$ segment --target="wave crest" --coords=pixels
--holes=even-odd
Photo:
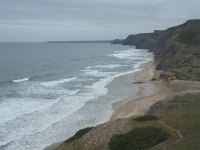
[[[29,80],[29,78],[24,78],[22,79],[18,79],[11,81],[14,83],[24,82]]]
[[[39,84],[46,87],[53,87],[59,84],[61,84],[69,82],[76,79],[76,77],[72,77],[74,78],[69,78],[58,80],[47,82],[43,82]]]

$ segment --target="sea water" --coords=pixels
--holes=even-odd
[[[121,82],[117,82],[111,86],[106,86],[116,77],[141,70],[141,65],[151,60],[150,53],[146,50],[128,46],[117,45],[113,45],[109,43],[0,43],[0,150],[11,150],[15,149],[24,150],[40,150],[53,143],[62,141],[71,136],[78,130],[85,127],[92,126],[108,121],[113,111],[111,103],[124,99],[130,93],[137,93],[139,89],[137,86],[131,91],[125,87],[120,87]]]

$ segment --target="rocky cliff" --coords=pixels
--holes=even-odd
[[[200,19],[195,20],[190,20],[185,23],[178,26],[172,27],[162,31],[155,30],[153,33],[145,33],[134,35],[130,35],[124,40],[123,45],[134,45],[140,49],[148,49],[154,53],[156,62],[156,69],[164,71],[163,72],[164,75],[160,76],[168,79],[166,80],[171,80],[176,79],[185,80],[200,81]]]

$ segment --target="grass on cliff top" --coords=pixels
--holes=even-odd
[[[80,139],[80,138],[94,128],[92,127],[87,127],[89,128],[82,129],[76,132],[76,134],[72,137],[71,137],[65,141],[65,143],[69,143],[76,140]]]
[[[173,99],[166,102],[162,102],[158,105],[156,106],[158,110],[154,110],[156,111],[150,113],[159,113],[159,115],[160,121],[177,130],[182,134],[183,138],[179,138],[175,140],[173,140],[167,144],[165,143],[157,146],[157,147],[150,149],[153,150],[163,150],[164,147],[166,147],[166,150],[200,150],[200,94],[186,94],[183,96],[177,96],[173,98]]]
[[[171,150],[200,150],[200,94],[186,94],[183,96],[177,96],[167,101],[159,102],[152,107],[152,111],[148,112],[151,114],[155,114],[156,116],[151,115],[147,115],[133,119],[135,121],[134,124],[139,124],[147,126],[145,127],[136,127],[131,131],[125,134],[118,135],[114,135],[110,140],[109,145],[110,150],[142,150],[146,149],[157,150],[164,150],[162,149]],[[182,137],[178,136],[179,131]],[[161,126],[158,126],[159,122]],[[174,132],[177,134],[174,136]],[[168,134],[171,133],[171,136]],[[155,120],[159,119],[159,121]],[[166,142],[162,142],[166,140]],[[173,131],[173,133],[170,132]]]
[[[163,118],[161,120],[167,124],[171,126],[176,129],[180,130],[181,133],[186,136],[191,134],[192,133],[196,133],[194,132],[200,131],[200,94],[186,94],[183,96],[177,96],[172,99],[173,100],[168,101],[168,105],[169,105],[159,116],[159,118]]]
[[[160,119],[156,116],[152,115],[145,115],[143,116],[132,119],[135,121],[139,122],[152,121],[156,121]]]
[[[200,43],[200,39],[199,35],[200,37],[200,32],[198,31],[199,32],[195,31],[189,30],[184,30],[184,32],[183,30],[179,36],[179,41],[182,43],[190,45],[199,45]]]
[[[133,118],[130,118],[130,122],[133,126],[133,129],[125,134],[117,134],[113,135],[108,144],[109,150],[142,150],[146,149],[153,150],[200,150],[200,94],[187,94],[183,96],[177,96],[173,98],[166,101],[161,101],[154,104],[149,111],[149,114],[155,115],[160,120],[153,120],[156,118],[151,115],[149,116],[148,115],[140,117],[138,117],[140,121],[133,120]],[[67,141],[68,143],[64,142],[57,150],[79,150],[83,149],[83,144],[78,139],[84,135],[92,129],[90,128],[88,129],[84,129],[76,133],[76,135]],[[181,139],[178,135],[176,131],[179,131],[183,137]],[[98,149],[94,146],[94,150],[98,150],[103,149],[105,145]]]
[[[133,128],[133,130],[125,134],[117,135],[113,135],[108,144],[110,149],[111,150],[141,150],[145,149],[150,148],[166,140],[170,137],[170,134],[166,131],[160,128],[155,127],[151,126],[147,126],[145,127],[141,127]]]

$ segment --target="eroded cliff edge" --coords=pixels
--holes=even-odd
[[[133,45],[137,47],[135,48],[142,49],[148,49],[153,52],[155,56],[156,66],[156,70],[162,70],[163,72],[160,77],[161,78],[168,81],[175,80],[173,79],[183,80],[200,81],[200,18],[195,20],[189,20],[183,24],[163,30],[156,30],[152,33],[143,33],[134,35],[130,35],[123,41],[122,45]]]

